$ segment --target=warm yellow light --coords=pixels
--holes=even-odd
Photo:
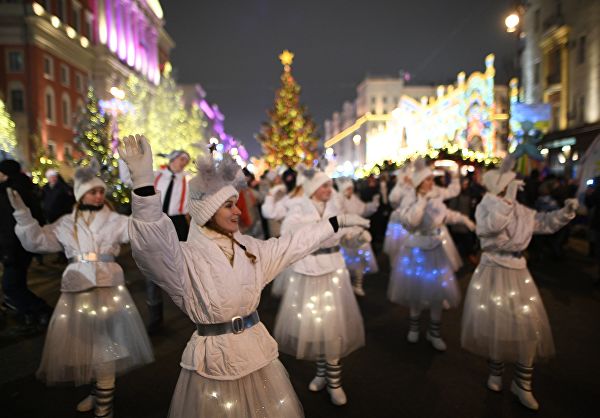
[[[121,89],[115,86],[110,89],[110,93],[117,99],[122,100],[125,98],[125,92]]]
[[[358,146],[360,143],[362,138],[361,135],[357,134],[353,136],[353,141],[356,146]]]
[[[294,53],[293,53],[288,50],[284,50],[279,56],[279,58],[281,62],[284,66],[288,66],[292,64],[294,57]]]
[[[517,13],[511,13],[510,15],[506,17],[505,22],[507,32],[511,33],[516,31],[518,24],[519,26],[520,19]]]
[[[66,28],[66,32],[69,38],[74,39],[76,35],[76,33],[75,29],[70,26],[67,26]]]
[[[326,151],[326,155],[331,156],[335,153],[334,152],[333,148],[327,148]]]
[[[39,16],[43,16],[45,12],[45,10],[43,6],[36,2],[33,2],[32,6],[33,10],[34,13]]]
[[[80,40],[80,43],[83,48],[87,48],[89,45],[89,40],[84,36],[82,36]]]
[[[50,20],[51,20],[51,24],[56,28],[59,28],[60,26],[60,19],[56,16],[52,16]]]

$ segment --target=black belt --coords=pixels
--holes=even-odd
[[[241,334],[245,329],[250,328],[260,322],[259,314],[255,311],[246,317],[237,316],[226,322],[214,324],[196,324],[197,333],[201,336],[214,336],[232,333],[235,334]]]
[[[320,249],[312,253],[311,255],[331,254],[339,252],[341,248],[339,247],[341,246],[335,246],[333,247]]]
[[[490,254],[503,256],[507,257],[520,258],[524,255],[522,251],[508,252],[510,251],[483,251]]]

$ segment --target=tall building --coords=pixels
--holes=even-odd
[[[524,20],[523,34],[525,43],[521,58],[523,98],[526,103],[549,103],[552,108],[552,118],[550,130],[542,142],[542,146],[551,150],[548,155],[550,167],[555,167],[562,164],[570,165],[569,158],[585,150],[600,132],[600,1],[596,0],[563,1],[557,0],[528,0]],[[569,147],[569,155],[559,156],[565,146]]]
[[[112,88],[134,73],[155,84],[160,81],[161,68],[167,60],[174,43],[165,30],[163,12],[158,0],[58,0],[30,1],[0,0],[0,92],[16,124],[19,158],[28,164],[37,151],[36,147],[42,146],[60,161],[64,161],[74,154],[73,129],[79,110],[83,106],[88,85],[92,85],[100,99],[110,99]]]

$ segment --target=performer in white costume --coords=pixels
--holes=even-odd
[[[280,351],[294,356],[299,359],[317,361],[317,374],[308,387],[311,391],[318,391],[327,388],[333,403],[341,406],[348,401],[341,385],[341,359],[365,344],[363,320],[350,283],[350,277],[339,248],[340,241],[349,246],[358,246],[370,240],[370,234],[358,228],[343,228],[320,247],[293,265],[293,272],[278,311],[274,332]],[[287,215],[281,228],[284,234],[301,230],[307,226],[340,214],[333,195],[332,181],[324,172],[307,170],[304,186],[305,196],[300,204],[294,206]]]
[[[529,271],[522,253],[527,247],[533,234],[549,234],[554,233],[574,218],[578,204],[575,199],[568,199],[562,209],[545,213],[539,213],[516,202],[516,195],[523,182],[515,179],[516,175],[511,171],[512,161],[508,158],[502,169],[490,170],[483,177],[483,184],[488,191],[476,209],[477,232],[483,252],[480,263],[476,269],[469,285],[463,311],[461,340],[463,348],[488,359],[490,371],[487,383],[489,390],[500,391],[502,387],[502,377],[505,362],[515,363],[515,372],[510,389],[528,409],[538,410],[539,405],[532,392],[533,365],[535,358],[548,358],[554,355],[554,345],[548,318],[538,291]]]
[[[419,322],[422,310],[430,309],[430,322],[427,338],[438,351],[446,351],[446,345],[440,335],[442,307],[445,302],[451,307],[457,307],[460,301],[460,294],[451,265],[443,248],[440,227],[446,223],[461,223],[474,230],[473,222],[460,213],[449,210],[433,189],[433,174],[421,159],[415,162],[415,169],[412,175],[413,191],[404,198],[400,210],[401,220],[409,235],[399,252],[393,267],[388,292],[389,299],[393,302],[409,307],[410,311],[410,325],[407,337],[409,342],[416,343],[419,338]]]
[[[363,285],[364,275],[376,273],[379,271],[377,261],[370,242],[366,242],[357,248],[343,246],[342,251],[347,267],[350,271],[353,278],[353,289],[356,295],[361,296],[365,296]],[[338,181],[338,189],[337,202],[342,213],[358,215],[367,218],[376,212],[379,207],[380,201],[380,195],[375,195],[372,202],[364,203],[354,192],[354,185],[351,179]]]
[[[389,256],[390,266],[393,265],[396,256],[408,234],[400,221],[400,213],[399,209],[404,196],[410,193],[413,188],[410,180],[410,176],[412,172],[412,166],[408,164],[396,171],[396,182],[390,193],[389,198],[390,204],[394,210],[390,216],[385,235],[383,248],[383,252]]]
[[[240,177],[240,167],[226,154],[217,167],[211,157],[197,158],[198,174],[189,182],[190,194],[189,206],[192,224],[187,242],[179,242],[172,223],[161,210],[160,197],[153,189],[152,154],[148,141],[142,137],[124,138],[120,154],[125,160],[132,174],[133,187],[131,234],[133,255],[142,272],[165,290],[176,304],[197,326],[182,356],[180,376],[171,403],[169,417],[300,417],[304,415],[285,370],[278,360],[277,345],[259,319],[257,309],[262,288],[288,265],[312,252],[334,236],[339,227],[366,223],[362,218],[348,216],[326,219],[290,234],[264,241],[240,234],[238,224],[241,211],[236,207],[237,187],[246,181]]]
[[[77,203],[72,214],[64,215],[52,224],[41,227],[23,203],[18,193],[9,190],[9,198],[15,210],[14,215],[17,221],[15,231],[26,250],[37,253],[51,253],[63,251],[70,262],[62,276],[61,293],[49,325],[43,351],[42,361],[36,376],[50,384],[72,382],[78,385],[95,382],[93,393],[78,404],[77,411],[89,411],[93,409],[96,417],[112,417],[115,377],[133,368],[153,361],[152,349],[141,318],[131,297],[125,286],[122,268],[114,261],[120,250],[120,244],[129,242],[129,218],[112,211],[105,203],[106,184],[97,176],[97,163],[88,167],[78,169],[75,175],[74,193]]]

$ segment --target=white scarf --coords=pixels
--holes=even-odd
[[[234,253],[233,240],[229,237],[221,233],[209,228],[205,227],[200,227],[201,232],[218,246],[227,258],[232,266],[233,266]]]

